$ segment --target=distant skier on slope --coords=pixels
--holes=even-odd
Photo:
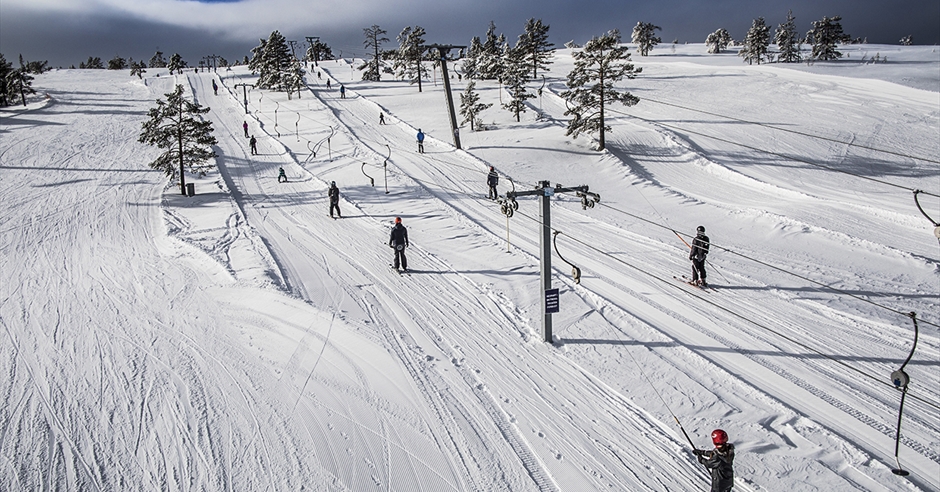
[[[417,134],[418,152],[423,154],[424,152],[424,147],[423,143],[425,138],[425,135],[419,127],[419,129]]]
[[[734,458],[734,445],[728,442],[728,436],[726,432],[720,429],[716,429],[711,433],[712,441],[715,446],[715,450],[706,450],[696,449],[692,452],[698,457],[698,461],[707,468],[711,476],[711,492],[730,492],[734,484],[733,462]]]
[[[384,116],[384,113],[380,112],[379,120],[379,124],[381,125],[385,125],[386,124]]]
[[[214,95],[217,95],[218,87],[218,86],[215,80],[213,78],[212,82],[212,86],[214,93]]]
[[[340,89],[341,98],[344,99],[346,98],[346,90],[344,85],[342,83]]]
[[[330,208],[329,212],[332,219],[334,217],[333,212],[335,208],[336,213],[339,218],[342,218],[339,206],[340,191],[336,185],[335,181],[332,181],[330,187],[328,191],[328,195],[330,204]]]
[[[278,181],[279,183],[284,182],[288,182],[285,171],[284,171],[283,167],[279,167]]]
[[[709,237],[705,235],[705,230],[704,226],[698,226],[696,236],[692,242],[689,258],[692,262],[692,283],[703,287],[707,287],[705,265],[706,261],[706,257],[709,251],[710,242]]]
[[[249,128],[247,121],[243,121],[243,127],[245,138],[249,138],[248,128]]]
[[[249,142],[250,146],[250,151],[251,155],[257,155],[257,141],[253,134],[250,138]]]
[[[498,182],[498,174],[493,166],[491,166],[488,173],[487,178],[487,184],[489,188],[488,198],[495,200],[498,196],[497,188]]]
[[[392,229],[390,235],[389,244],[395,251],[394,261],[392,266],[398,271],[400,265],[405,272],[408,272],[407,261],[405,254],[405,250],[409,245],[407,229],[402,224],[401,217],[395,217],[395,225]]]

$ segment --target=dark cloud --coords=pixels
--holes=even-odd
[[[467,45],[472,36],[483,36],[491,19],[510,42],[514,42],[528,17],[540,18],[551,27],[549,39],[559,47],[571,39],[581,43],[610,29],[619,28],[626,40],[637,21],[651,22],[661,27],[660,35],[665,43],[672,41],[702,43],[708,34],[721,27],[726,28],[737,39],[741,39],[754,18],[761,16],[773,27],[784,21],[788,8],[792,8],[800,30],[804,32],[810,28],[810,22],[823,16],[842,15],[844,30],[854,37],[864,37],[871,43],[896,44],[902,36],[912,35],[916,44],[940,44],[940,3],[935,0],[915,0],[901,3],[878,0],[834,0],[824,5],[808,0],[798,0],[787,6],[778,3],[737,0],[717,0],[706,2],[671,0],[649,2],[602,0],[590,1],[525,0],[513,2],[482,0],[455,5],[446,2],[417,0],[405,8],[388,1],[386,9],[374,8],[354,15],[344,12],[344,21],[332,22],[330,9],[317,11],[316,3],[301,12],[284,13],[294,27],[298,15],[307,15],[311,19],[309,28],[283,27],[282,32],[290,39],[303,40],[303,36],[318,35],[342,56],[363,56],[362,29],[376,23],[387,30],[392,45],[397,34],[406,25],[419,25],[427,29],[429,42]],[[52,66],[77,65],[92,55],[107,60],[116,55],[147,60],[158,48],[168,54],[178,52],[192,65],[208,54],[218,54],[231,61],[245,56],[271,30],[243,27],[236,24],[209,29],[195,29],[141,20],[112,11],[81,15],[32,11],[19,7],[0,6],[0,51],[10,60],[21,54],[28,60],[48,60]]]

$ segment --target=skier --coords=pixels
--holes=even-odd
[[[385,125],[384,113],[380,112],[379,120],[379,124],[381,125]]]
[[[330,79],[327,79],[326,85],[327,87],[327,89],[331,89],[331,83]]]
[[[487,184],[489,188],[488,198],[495,200],[498,196],[497,188],[498,180],[498,174],[492,165],[487,176]]]
[[[340,193],[335,181],[332,181],[328,193],[330,204],[330,214],[331,218],[334,218],[333,213],[334,207],[338,217],[342,218],[339,206],[339,201]]]
[[[279,168],[278,181],[279,183],[284,182],[288,182],[285,172],[282,166]]]
[[[340,89],[341,98],[344,99],[345,99],[346,91],[345,87],[342,83]]]
[[[243,127],[245,138],[249,138],[248,129],[248,125],[247,121],[243,121]]]
[[[250,151],[251,155],[256,155],[257,153],[257,146],[256,148],[257,141],[253,134],[249,139],[250,147]]]
[[[418,152],[423,154],[424,152],[424,148],[423,144],[425,136],[420,127],[417,134]]]
[[[407,230],[403,225],[400,217],[395,217],[395,226],[392,228],[389,243],[389,245],[395,249],[395,254],[393,266],[397,271],[400,264],[404,272],[408,270],[405,250],[409,245]]]
[[[212,82],[212,86],[214,93],[214,95],[217,95],[218,86],[215,80],[213,78]]]
[[[730,492],[734,484],[733,462],[734,458],[734,445],[728,442],[728,434],[723,430],[719,429],[715,429],[711,435],[713,443],[715,446],[715,450],[706,450],[696,449],[692,452],[698,457],[698,461],[707,468],[711,476],[711,492]]]
[[[689,258],[692,262],[692,284],[707,287],[705,265],[710,243],[709,237],[705,235],[705,230],[704,226],[698,226],[696,230],[697,234],[692,243]]]

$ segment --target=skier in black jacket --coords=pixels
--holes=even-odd
[[[692,282],[703,287],[707,287],[705,265],[710,243],[709,237],[705,235],[705,230],[704,226],[698,226],[696,236],[692,242],[689,258],[692,262]]]
[[[491,166],[487,178],[487,184],[489,188],[488,198],[495,200],[498,196],[497,188],[498,180],[498,174],[495,170],[495,168]]]
[[[401,217],[395,217],[395,225],[391,231],[389,243],[390,247],[394,248],[395,252],[393,267],[398,270],[400,265],[404,271],[408,271],[407,260],[405,254],[405,250],[409,245],[407,229],[402,224]]]
[[[707,468],[711,476],[711,492],[730,492],[734,484],[733,462],[734,458],[734,445],[728,442],[728,437],[726,432],[720,429],[717,429],[712,432],[711,436],[715,446],[715,450],[704,450],[696,449],[692,452],[698,457],[698,461]]]
[[[333,212],[335,208],[338,217],[342,218],[340,209],[339,204],[340,193],[335,181],[332,181],[328,193],[330,204],[330,215],[333,219]]]

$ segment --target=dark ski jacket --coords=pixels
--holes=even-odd
[[[389,245],[395,247],[393,246],[403,245],[407,248],[409,245],[407,229],[401,224],[399,223],[392,228],[390,236]]]
[[[490,187],[496,187],[498,183],[498,174],[495,170],[488,172],[487,183]]]
[[[425,135],[423,132],[418,132],[417,135],[417,141],[419,142],[423,142]]]
[[[709,251],[710,241],[708,237],[704,233],[700,233],[693,239],[690,252],[689,259],[697,261],[704,261]]]
[[[734,445],[729,443],[723,452],[718,449],[707,451],[698,456],[698,461],[707,468],[711,476],[711,492],[727,492],[731,490],[734,484],[733,464],[734,456]]]
[[[340,194],[338,187],[334,185],[329,188],[328,194],[330,201],[331,205],[332,204],[338,203]]]

